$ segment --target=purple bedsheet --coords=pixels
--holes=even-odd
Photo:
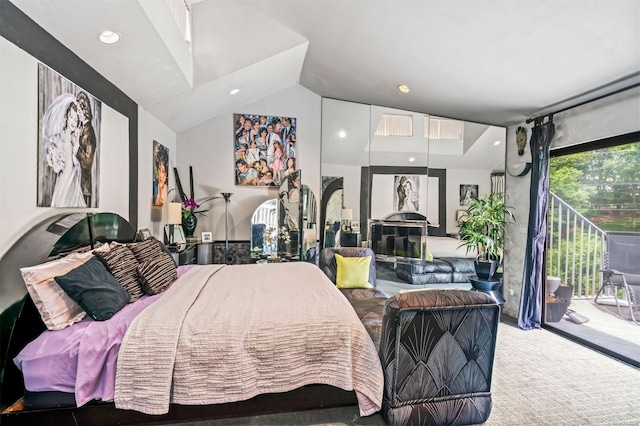
[[[161,297],[163,293],[153,296],[144,296],[134,303],[127,305],[107,321],[95,321],[88,317],[72,326],[59,330],[52,331],[48,330],[31,342],[14,358],[14,362],[23,373],[25,386],[28,391],[56,391],[74,393],[77,405],[81,406],[94,399],[106,401],[114,400],[114,393],[117,358],[121,342],[131,321],[148,306]],[[185,273],[192,266],[180,266],[178,270],[178,277]]]

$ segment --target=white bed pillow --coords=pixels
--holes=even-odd
[[[83,264],[93,256],[92,252],[85,252],[81,253],[73,253],[59,259],[30,267],[20,268],[22,276],[28,291],[45,324],[49,330],[58,330],[71,325],[83,319],[87,315],[84,311],[76,302],[72,300],[56,282],[54,277],[63,275]],[[109,250],[109,245],[103,245],[99,250]]]

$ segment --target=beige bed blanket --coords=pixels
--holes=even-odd
[[[325,384],[356,391],[361,415],[368,415],[380,410],[383,390],[383,376],[380,361],[372,341],[348,301],[316,266],[303,262],[257,265],[217,265],[195,266],[176,282],[165,295],[139,315],[131,324],[123,340],[118,357],[115,394],[116,408],[137,410],[149,414],[163,414],[168,412],[170,402],[188,405],[225,403],[245,400],[262,393],[286,392],[308,384]]]

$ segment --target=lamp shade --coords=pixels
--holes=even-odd
[[[353,220],[353,210],[351,209],[342,209],[341,215],[341,219],[350,221]]]
[[[181,224],[182,220],[182,203],[169,203],[168,213],[167,224],[173,225],[177,224]]]

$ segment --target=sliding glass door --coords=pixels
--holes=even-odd
[[[553,151],[550,163],[550,191],[546,263],[547,273],[544,306],[544,322],[546,326],[626,361],[640,365],[640,326],[634,323],[640,321],[640,139],[634,134],[568,149]],[[621,274],[607,275],[606,271],[612,268],[620,270]]]

